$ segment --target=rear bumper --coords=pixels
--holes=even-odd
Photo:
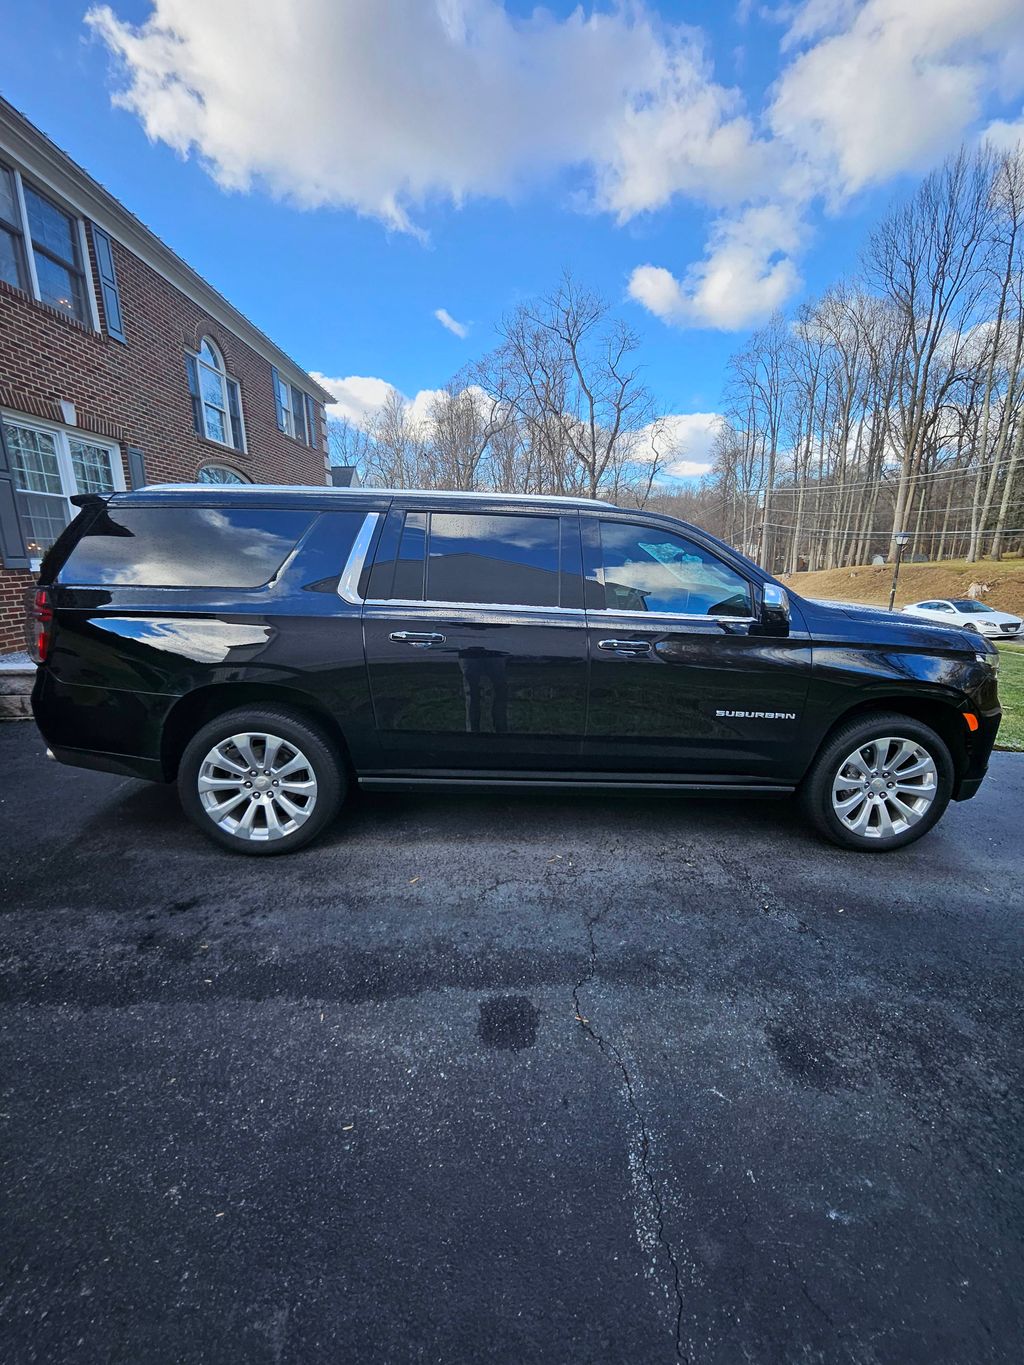
[[[49,753],[56,761],[64,764],[162,783],[167,780],[158,760],[129,755],[55,746],[50,746]]]
[[[38,668],[32,694],[32,710],[38,728],[57,762],[156,781],[167,780],[161,762],[160,739],[163,714],[176,698],[89,685],[63,683],[46,666]]]

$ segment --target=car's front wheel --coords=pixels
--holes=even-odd
[[[903,847],[921,837],[937,823],[951,798],[955,768],[947,745],[931,727],[903,715],[884,713],[852,721],[831,736],[815,760],[801,788],[801,804],[814,826],[835,844],[852,849],[879,852]]]
[[[328,736],[304,718],[285,709],[245,707],[223,714],[201,728],[187,745],[179,765],[178,788],[184,810],[207,836],[233,851],[257,855],[272,855],[293,851],[311,842],[336,815],[345,792],[344,766]]]

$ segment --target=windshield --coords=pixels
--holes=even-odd
[[[951,603],[961,614],[981,614],[992,613],[994,609],[984,604],[971,599],[965,599],[961,600],[955,600]]]

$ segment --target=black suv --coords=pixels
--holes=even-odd
[[[809,818],[827,838],[850,849],[887,850],[915,841],[938,820],[950,799],[967,800],[979,789],[999,725],[995,648],[976,634],[872,610],[800,600],[743,556],[700,530],[670,518],[588,500],[486,494],[203,485],[153,488],[103,499],[91,495],[44,560],[33,615],[33,644],[40,663],[33,696],[34,715],[53,756],[62,762],[178,784],[184,808],[204,832],[228,848],[255,854],[281,853],[309,842],[336,816],[347,788],[589,788],[687,793],[798,793]]]

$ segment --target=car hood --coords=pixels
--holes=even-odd
[[[915,649],[972,654],[993,648],[978,634],[957,626],[940,625],[897,611],[891,612],[878,608],[841,602],[801,599],[801,607],[810,633],[813,637],[853,640],[863,644],[908,646]]]
[[[971,618],[981,624],[987,622],[993,624],[1005,624],[1020,623],[1021,618],[1013,614],[995,610]]]

